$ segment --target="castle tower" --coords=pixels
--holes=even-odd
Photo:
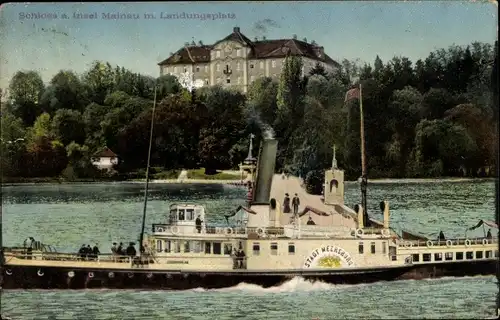
[[[333,154],[332,165],[331,169],[325,171],[324,194],[324,203],[328,205],[332,205],[336,204],[343,205],[344,203],[344,171],[339,169],[337,165],[336,154],[336,147],[334,144],[333,149]]]

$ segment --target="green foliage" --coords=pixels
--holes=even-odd
[[[305,178],[305,182],[306,190],[309,194],[320,195],[321,195],[323,190],[324,176],[324,171],[322,170],[313,170],[308,172]]]
[[[206,174],[206,170],[203,168],[199,169],[196,169],[190,170],[189,169],[187,175],[188,179],[210,180],[241,180],[241,175],[232,174],[221,172],[219,172],[215,171],[214,173],[210,174]],[[244,178],[246,177],[245,175]]]
[[[155,85],[157,94],[151,160],[153,178],[177,178],[181,168],[205,168],[190,171],[190,175],[205,179],[241,179],[218,171],[237,167],[247,157],[250,133],[255,134],[253,156],[257,155],[260,140],[271,133],[278,139],[277,172],[284,170],[305,177],[310,192],[317,193],[323,170],[331,165],[332,148],[335,143],[340,167],[346,170],[346,177],[357,178],[360,174],[360,104],[356,99],[344,104],[345,93],[358,80],[362,85],[367,162],[369,177],[423,177],[445,175],[476,175],[486,167],[494,168],[498,142],[495,126],[498,116],[497,94],[496,63],[492,64],[497,48],[489,44],[473,43],[466,47],[453,46],[432,52],[425,58],[412,63],[407,57],[395,57],[384,62],[377,55],[372,64],[344,59],[337,70],[329,75],[319,63],[304,76],[302,58],[293,55],[286,59],[279,81],[268,78],[260,78],[250,84],[246,95],[217,86],[201,88],[191,93],[182,88],[175,77],[168,75],[156,79],[96,60],[82,76],[63,69],[54,76],[46,89],[37,72],[17,72],[11,80],[9,100],[2,101],[1,112],[2,136],[2,177],[57,177],[61,175],[70,180],[103,178],[111,176],[98,171],[91,163],[91,156],[106,146],[119,155],[120,163],[114,168],[120,172],[119,177],[144,177],[147,157]]]

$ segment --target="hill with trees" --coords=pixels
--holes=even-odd
[[[303,77],[301,58],[291,56],[287,59],[279,81],[261,77],[251,84],[246,95],[234,90],[217,86],[200,88],[192,94],[182,88],[175,77],[168,75],[155,79],[97,60],[82,76],[66,69],[59,71],[46,86],[36,71],[18,71],[11,80],[8,99],[2,102],[1,117],[2,178],[63,177],[67,179],[98,178],[104,175],[91,165],[92,155],[106,145],[121,158],[115,178],[140,177],[146,165],[149,132],[155,84],[157,88],[157,106],[154,122],[154,136],[151,164],[157,172],[202,167],[210,174],[220,169],[236,168],[246,156],[250,133],[256,134],[258,142],[264,133],[272,131],[279,142],[277,168],[305,177],[314,185],[331,162],[333,143],[337,146],[339,164],[351,179],[360,176],[359,119],[359,101],[344,103],[345,94],[359,78],[362,82],[368,169],[369,177],[407,178],[412,177],[467,176],[473,177],[493,175],[497,141],[495,130],[497,112],[491,88],[496,80],[491,77],[496,46],[482,43],[474,43],[465,47],[455,46],[431,52],[427,58],[414,63],[405,57],[396,57],[384,62],[377,56],[372,65],[344,60],[336,74],[329,74],[319,65]]]

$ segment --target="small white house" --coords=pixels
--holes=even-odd
[[[113,166],[117,164],[118,164],[118,160],[119,160],[117,155],[107,147],[105,147],[99,152],[94,155],[92,159],[92,164],[101,170],[106,170],[110,171],[113,170]]]

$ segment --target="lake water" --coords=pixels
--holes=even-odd
[[[281,319],[448,318],[486,318],[495,316],[497,287],[495,277],[475,277],[471,278],[447,278],[432,280],[384,282],[374,284],[349,286],[343,285],[312,284],[299,278],[294,279],[276,288],[265,289],[245,284],[232,288],[217,290],[193,290],[177,292],[92,290],[82,291],[4,291],[1,298],[1,313],[15,319],[233,319]],[[60,251],[75,251],[83,244],[99,243],[101,252],[110,252],[111,242],[137,241],[141,225],[144,186],[140,184],[109,183],[103,184],[37,185],[2,187],[3,237],[4,246],[20,245],[29,235],[54,246]],[[379,203],[383,199],[389,200],[391,211],[391,224],[397,230],[404,229],[435,237],[442,229],[447,237],[465,236],[465,229],[476,224],[479,219],[494,220],[495,195],[494,184],[490,181],[470,182],[406,183],[370,184],[368,193],[369,215],[382,220]],[[223,222],[223,216],[245,202],[246,190],[237,187],[219,186],[151,184],[147,215],[147,231],[151,230],[151,223],[165,223],[169,205],[178,202],[195,202],[205,205],[209,222]],[[346,183],[346,203],[350,206],[360,202],[359,185]],[[479,228],[468,235],[483,236],[483,229]]]

